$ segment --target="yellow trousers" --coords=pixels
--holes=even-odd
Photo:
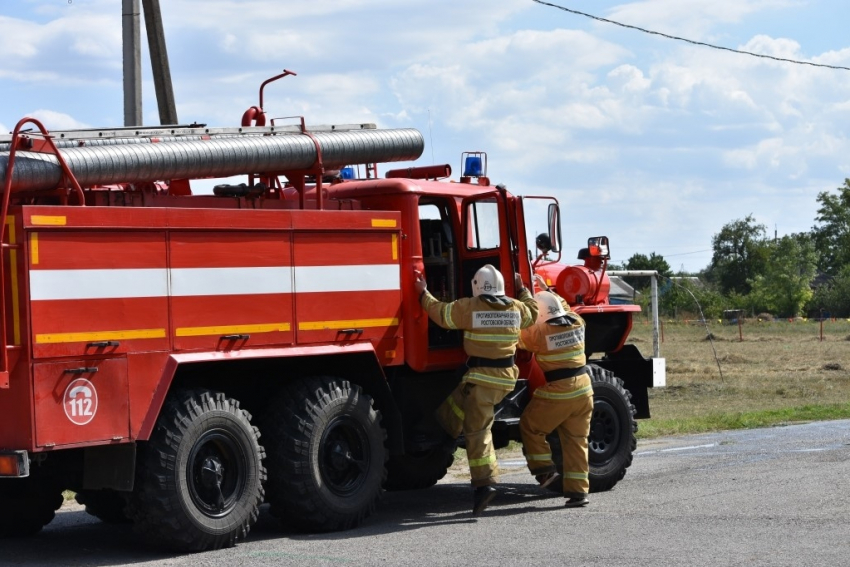
[[[546,436],[557,430],[561,445],[563,461],[563,491],[567,497],[581,497],[589,492],[587,438],[589,433],[593,407],[593,394],[590,378],[586,373],[577,377],[558,380],[538,388],[521,416],[520,427],[528,467],[533,475],[555,472],[556,468]]]
[[[437,418],[444,429],[455,439],[463,432],[472,485],[476,487],[494,484],[498,482],[499,471],[491,433],[494,417],[494,407],[510,392],[507,390],[487,387],[480,384],[461,382],[437,410]]]

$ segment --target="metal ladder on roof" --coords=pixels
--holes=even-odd
[[[127,127],[80,129],[60,131],[50,131],[50,135],[58,148],[152,142],[171,141],[182,139],[209,139],[217,137],[252,136],[263,136],[285,134],[303,134],[305,127],[297,124],[263,126],[209,127],[203,124],[188,124],[145,127]],[[306,130],[313,133],[328,132],[336,132],[378,129],[374,123],[313,125],[306,126]],[[0,135],[0,152],[10,151],[14,136],[10,134]],[[21,135],[41,138],[43,134],[37,131],[22,131]]]

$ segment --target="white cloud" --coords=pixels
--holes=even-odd
[[[572,216],[567,238],[577,248],[592,234],[609,234],[618,262],[636,252],[680,254],[710,247],[710,238],[724,223],[753,211],[766,223],[802,230],[812,224],[816,191],[834,188],[850,173],[850,73],[795,65],[682,43],[593,21],[524,0],[335,0],[285,3],[268,0],[171,0],[161,3],[180,121],[236,126],[245,108],[257,104],[259,83],[288,67],[299,74],[266,86],[264,104],[271,117],[303,115],[308,123],[374,122],[383,127],[417,127],[426,134],[428,160],[457,162],[463,149],[488,151],[491,177],[520,193],[556,194]],[[0,20],[0,123],[13,125],[22,112],[35,107],[52,129],[122,123],[120,1],[103,0],[9,3]],[[820,0],[645,0],[615,4],[610,0],[585,0],[576,8],[649,29],[769,55],[850,67],[850,45],[841,35],[819,51],[811,46],[824,22],[848,15],[843,3],[828,15]],[[146,120],[158,120],[147,58],[143,62]],[[680,259],[696,270],[706,265],[709,256],[671,256],[669,263],[677,269]]]
[[[27,115],[37,119],[51,130],[66,130],[90,128],[90,125],[83,123],[66,114],[46,109],[36,109]]]
[[[720,24],[733,24],[741,22],[744,18],[750,15],[792,6],[800,2],[793,0],[689,0],[685,2],[678,0],[645,0],[636,2],[630,2],[613,8],[605,15],[608,19],[635,26],[647,28],[653,31],[695,40],[705,39],[708,34]]]

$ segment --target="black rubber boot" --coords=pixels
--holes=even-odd
[[[582,496],[577,498],[569,498],[566,502],[564,507],[569,508],[581,507],[586,506],[589,502],[586,497]]]
[[[478,515],[483,512],[495,497],[497,493],[496,489],[490,485],[479,487],[474,490],[473,515]]]

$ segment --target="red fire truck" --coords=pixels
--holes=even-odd
[[[456,448],[435,423],[434,409],[454,387],[465,359],[459,333],[436,328],[419,306],[413,284],[414,270],[423,272],[433,293],[445,300],[471,295],[470,278],[485,263],[502,269],[511,294],[515,271],[530,285],[533,268],[572,301],[588,322],[587,342],[596,393],[590,445],[592,490],[607,490],[623,478],[635,447],[636,418],[649,416],[647,388],[652,386],[653,363],[625,342],[637,307],[608,304],[607,238],[593,238],[583,252],[584,266],[558,264],[560,233],[557,201],[547,197],[519,197],[488,181],[484,152],[463,155],[464,174],[454,183],[449,165],[391,170],[379,179],[376,164],[417,159],[425,146],[420,132],[411,129],[379,130],[368,124],[317,127],[264,124],[262,109],[253,108],[238,129],[192,125],[48,133],[36,119],[24,119],[0,143],[2,219],[0,413],[0,536],[31,535],[52,520],[66,490],[74,491],[89,513],[109,522],[129,521],[150,540],[184,551],[227,547],[246,536],[264,501],[282,522],[307,530],[329,531],[355,527],[374,510],[382,491],[430,487],[446,474]],[[543,379],[532,358],[524,356],[518,389],[499,407],[494,432],[497,447],[519,439],[518,419],[532,389]],[[526,213],[543,211],[539,251],[529,254]],[[209,194],[193,194],[192,187],[207,178],[222,179]]]

